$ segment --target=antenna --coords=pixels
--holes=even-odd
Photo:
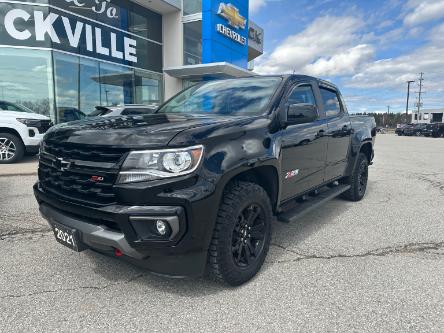
[[[417,109],[418,116],[420,112],[423,105],[422,99],[423,101],[423,96],[422,96],[424,93],[423,89],[424,73],[422,72],[420,73],[419,84],[419,91],[417,92],[418,96]]]

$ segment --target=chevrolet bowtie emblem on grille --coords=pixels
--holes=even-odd
[[[226,4],[224,3],[220,3],[218,14],[226,19],[227,19],[229,25],[230,25],[235,28],[239,29],[245,29],[247,20],[239,13],[239,9],[234,6],[230,3]]]
[[[58,158],[53,162],[53,166],[59,170],[63,172],[69,170],[69,169],[71,166],[72,162],[68,161],[66,161],[62,158]]]

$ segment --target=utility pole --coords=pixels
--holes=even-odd
[[[423,85],[424,77],[423,79],[424,73],[422,72],[420,73],[419,84],[418,101],[417,106],[417,110],[418,118],[417,118],[419,121],[419,115],[421,110],[422,104],[422,96],[424,92],[423,91]]]
[[[410,89],[410,85],[415,82],[414,80],[410,80],[408,81],[407,82],[408,86],[407,93],[406,112],[406,124],[408,121],[408,113],[409,105]]]
[[[387,123],[390,127],[390,106],[387,106]]]

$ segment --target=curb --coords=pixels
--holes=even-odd
[[[37,176],[37,172],[31,172],[27,173],[18,173],[4,174],[0,174],[0,178],[6,177],[10,177],[27,176]]]

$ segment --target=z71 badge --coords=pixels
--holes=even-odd
[[[294,177],[298,175],[299,173],[299,169],[295,170],[293,170],[286,173],[285,179],[289,179]]]

